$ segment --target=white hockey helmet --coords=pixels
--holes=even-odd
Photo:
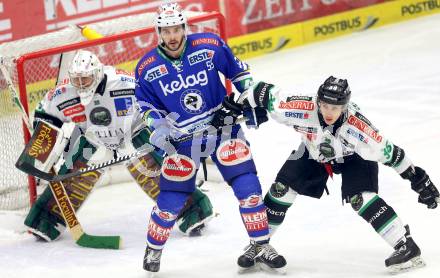
[[[161,5],[158,10],[155,20],[155,29],[160,41],[161,41],[160,32],[160,28],[173,26],[180,25],[184,25],[185,35],[187,31],[187,18],[183,12],[180,6],[176,3],[167,3]]]
[[[96,55],[89,51],[83,50],[79,50],[75,55],[69,67],[68,72],[70,82],[72,86],[76,88],[81,100],[81,104],[88,105],[92,99],[95,92],[98,86],[102,80],[104,76],[103,64],[99,60]]]

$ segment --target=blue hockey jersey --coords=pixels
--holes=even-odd
[[[229,78],[240,93],[246,90],[251,78],[247,65],[234,56],[231,50],[219,36],[209,33],[188,34],[183,52],[179,59],[172,60],[164,54],[161,48],[157,47],[148,52],[137,64],[135,75],[137,84],[135,94],[144,117],[153,120],[173,112],[174,125],[190,133],[202,130],[210,123],[216,110],[220,109],[226,91],[218,72]]]

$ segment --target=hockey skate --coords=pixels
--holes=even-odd
[[[412,238],[410,234],[409,226],[407,224],[405,227],[406,231],[405,236],[395,247],[395,251],[385,260],[385,264],[392,274],[409,271],[415,268],[419,268],[425,266],[424,261],[420,258],[421,251]]]
[[[143,267],[147,272],[151,273],[149,277],[153,277],[152,273],[158,272],[160,268],[160,262],[162,251],[163,250],[159,250],[153,249],[148,246],[147,245],[143,262]]]
[[[257,254],[256,251],[256,243],[253,241],[251,241],[250,244],[245,247],[245,252],[238,258],[237,263],[239,266],[239,272],[241,273],[253,270],[255,265],[255,258]]]
[[[274,271],[283,275],[285,272],[286,261],[284,257],[278,254],[276,250],[268,243],[260,244],[252,241],[245,249],[245,253],[239,257],[237,262],[240,268],[240,273],[254,269],[257,264],[261,269],[269,271]]]

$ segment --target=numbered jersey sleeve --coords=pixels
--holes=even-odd
[[[341,133],[347,135],[355,147],[355,152],[365,159],[380,162],[387,166],[392,167],[396,172],[400,174],[406,170],[412,164],[410,158],[405,154],[404,150],[396,145],[388,139],[366,118],[357,105],[351,102],[348,111],[347,119],[342,128]]]
[[[212,40],[212,48],[215,52],[213,61],[217,69],[227,78],[231,80],[237,90],[241,93],[245,91],[250,85],[252,78],[249,70],[249,66],[234,55],[229,47],[221,38],[214,34],[208,33],[202,33],[200,38],[194,40],[193,42],[197,43],[198,40]]]

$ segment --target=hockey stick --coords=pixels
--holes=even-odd
[[[106,249],[119,249],[122,244],[122,239],[118,236],[102,236],[90,235],[84,232],[80,223],[77,218],[76,214],[69,197],[61,181],[51,182],[50,181],[49,185],[52,192],[55,200],[68,227],[73,238],[77,244],[83,247],[91,248]]]
[[[56,175],[52,173],[47,173],[40,170],[36,168],[31,164],[24,160],[16,162],[16,167],[25,172],[29,174],[48,181],[52,182],[56,182],[61,181],[84,174],[93,171],[97,170],[116,164],[132,159],[132,158],[147,154],[157,149],[150,145],[144,149],[142,149],[130,154],[118,157],[105,162],[90,166],[71,173],[61,174]],[[190,140],[195,136],[202,134],[205,131],[201,131],[192,134],[188,134],[173,141],[173,142],[180,143]],[[243,117],[236,120],[235,124],[238,124],[247,120],[245,117]],[[223,127],[219,128],[222,129]]]
[[[81,169],[77,171],[64,174],[58,174],[58,175],[51,173],[47,173],[40,170],[36,168],[31,164],[25,161],[17,161],[16,167],[24,172],[47,181],[52,182],[56,182],[61,181],[81,175],[90,172],[104,168],[125,161],[129,160],[134,157],[147,154],[151,152],[156,149],[151,146],[145,149],[134,152],[134,153],[118,157],[105,162],[94,165]]]

